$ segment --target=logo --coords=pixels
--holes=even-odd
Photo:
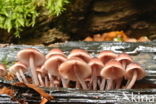
[[[133,92],[129,94],[130,93],[121,92],[123,93],[119,96],[115,96],[115,97],[118,102],[155,102],[155,96],[153,95],[141,94],[139,93],[135,94],[137,93],[134,94]]]

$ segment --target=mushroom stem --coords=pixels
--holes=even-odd
[[[32,76],[33,84],[38,85],[39,85],[39,84],[36,71],[35,72],[34,59],[32,55],[31,55],[29,59],[29,63]]]
[[[121,85],[122,80],[124,79],[122,78],[120,78],[114,81],[116,82],[115,89],[119,89]],[[121,62],[122,66],[126,71],[126,62],[122,61]]]
[[[43,83],[42,77],[40,73],[38,73],[38,76],[39,82],[42,88],[44,85],[44,81]]]
[[[122,61],[121,63],[123,68],[126,70],[126,63]]]
[[[24,82],[23,81],[19,73],[17,71],[16,74],[17,78],[20,82]]]
[[[103,77],[101,84],[100,85],[100,90],[104,90],[106,81]]]
[[[24,82],[24,83],[28,83],[28,82],[22,70],[20,68],[19,73],[21,76]]]
[[[121,78],[115,80],[116,85],[115,89],[119,89],[121,85],[121,83],[123,79]]]
[[[45,79],[45,86],[48,87],[49,87],[48,84],[48,79],[46,75],[44,81]]]
[[[113,80],[112,79],[108,79],[107,82],[108,82],[107,85],[106,90],[111,90],[113,86]]]
[[[93,69],[93,71],[91,81],[93,85],[93,90],[97,90],[97,78],[96,73],[96,69]]]
[[[65,79],[60,76],[61,78],[62,83],[63,87],[64,88],[68,88],[68,86],[69,80]]]
[[[80,89],[81,87],[79,82],[76,82],[76,88]]]
[[[85,91],[87,88],[85,81],[80,77],[79,72],[77,72],[77,69],[76,71],[74,67],[74,73],[78,80],[82,86],[82,87]]]
[[[131,89],[136,81],[137,77],[137,72],[138,71],[134,70],[132,79],[131,80],[127,86],[126,89]]]
[[[48,75],[50,82],[50,87],[54,87],[54,78],[53,77],[49,72]]]

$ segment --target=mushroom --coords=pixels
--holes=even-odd
[[[15,74],[16,74],[17,77],[20,82],[28,83],[28,82],[24,74],[24,72],[25,72],[28,70],[27,66],[20,62],[17,62],[9,68],[9,71]]]
[[[105,66],[104,65],[100,59],[96,58],[92,58],[89,62],[88,64],[91,68],[92,72],[91,79],[91,83],[93,87],[93,90],[97,90],[97,79],[98,81],[97,77],[100,76],[101,69]],[[104,86],[104,85],[103,84],[103,86]]]
[[[46,60],[43,66],[48,73],[48,76],[50,80],[50,82],[52,85],[53,87],[54,83],[54,79],[53,76],[57,76],[55,77],[61,78],[62,82],[64,88],[67,88],[67,85],[68,81],[67,81],[61,77],[59,73],[58,68],[61,64],[67,60],[66,57],[65,57],[61,55],[56,54],[58,55],[54,55],[50,57],[50,58]]]
[[[104,68],[102,69],[100,75],[101,73],[101,76],[109,80],[107,82],[107,86],[106,90],[109,90],[115,87],[113,85],[113,80],[119,79],[120,78],[124,76],[125,72],[125,71],[122,66],[121,63],[120,64],[117,60],[113,59],[111,60],[105,64]]]
[[[126,89],[131,89],[136,81],[137,80],[139,80],[143,78],[143,76],[144,78],[146,74],[144,69],[137,63],[130,63],[127,67],[126,69],[125,78],[129,80],[127,84]]]
[[[30,67],[30,69],[32,77],[33,82],[35,85],[39,85],[39,84],[36,71],[35,68],[38,66],[40,66],[44,63],[45,59],[44,55],[36,49],[32,48],[26,48],[28,49],[24,49],[18,52],[17,57],[18,61],[23,62],[21,63],[28,65],[26,66]]]
[[[100,52],[98,56],[97,56],[104,64],[108,62],[108,61],[117,57],[118,55],[112,51],[108,51],[106,50],[101,52]]]
[[[44,83],[43,77],[45,77],[47,72],[41,67],[37,67],[36,70],[39,82],[42,87],[45,86],[47,85]],[[47,82],[46,80],[45,82]]]
[[[74,58],[69,59],[60,65],[59,69],[60,75],[66,79],[67,79],[78,82],[80,83],[83,89],[87,89],[87,86],[85,82],[85,78],[86,78],[91,75],[91,69],[89,65],[81,59],[77,57],[72,57]]]
[[[118,61],[122,64],[123,68],[126,69],[126,66],[132,62],[133,62],[132,58],[127,54],[125,53],[121,53],[121,55],[120,53],[116,59]]]
[[[0,64],[0,77],[4,77],[2,76],[6,75],[6,67],[2,64]]]
[[[88,63],[90,61],[91,57],[88,53],[88,52],[82,49],[73,49],[68,56],[68,60],[69,59],[73,57],[78,57],[82,59],[83,60]]]
[[[126,70],[126,66],[132,62],[133,62],[132,58],[127,54],[126,53],[123,53],[119,54],[117,58],[115,59],[120,62],[125,70]],[[120,88],[122,80],[122,78],[120,79],[118,79],[114,82],[118,83],[116,85],[116,89]]]
[[[50,58],[51,56],[56,55],[56,54],[65,56],[65,55],[62,50],[58,49],[59,48],[53,48],[55,49],[51,49],[45,57],[46,57],[46,59]]]

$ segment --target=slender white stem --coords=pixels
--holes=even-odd
[[[45,86],[41,75],[42,74],[38,73],[38,77],[41,87]]]
[[[34,83],[32,84],[39,85],[39,82],[37,77],[37,73],[35,69],[34,60],[32,54],[29,59],[29,63],[32,77],[33,82]]]
[[[100,85],[100,90],[104,90],[105,89],[105,85],[106,81],[103,77],[101,84]]]
[[[76,83],[76,87],[77,89],[81,89],[80,83],[77,81]]]
[[[19,72],[24,82],[24,83],[28,83],[28,82],[21,68],[19,71]]]
[[[102,81],[101,77],[98,77],[97,82],[97,83],[100,89],[101,83],[101,79]]]
[[[111,90],[113,86],[113,80],[112,79],[108,79],[107,82],[108,82],[107,85],[106,90]]]
[[[123,60],[121,63],[123,68],[126,70],[126,64]]]
[[[132,79],[131,80],[126,88],[127,89],[131,89],[136,81],[137,77],[137,72],[138,71],[134,70]]]
[[[20,82],[24,82],[23,81],[19,73],[17,71],[16,74],[17,78]]]
[[[49,87],[48,84],[48,79],[46,75],[45,78],[45,86],[48,87]]]
[[[77,69],[76,71],[74,67],[74,73],[76,77],[82,86],[82,88],[86,90],[87,88],[85,81],[80,77],[79,72],[77,72]]]
[[[62,83],[63,87],[64,88],[68,88],[68,86],[69,80],[65,79],[60,76],[61,78]]]
[[[93,71],[92,75],[93,73],[92,77],[93,85],[93,90],[97,90],[97,78],[96,74],[97,76],[96,69],[97,68],[93,68]]]
[[[51,74],[49,72],[48,75],[50,82],[50,87],[54,87],[54,80]]]

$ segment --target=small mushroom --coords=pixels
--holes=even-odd
[[[117,57],[118,55],[112,51],[106,51],[108,50],[100,52],[98,56],[97,56],[104,64],[108,62],[108,61]]]
[[[85,78],[86,78],[91,75],[91,69],[89,65],[81,59],[76,57],[72,57],[74,58],[69,59],[60,65],[59,69],[60,75],[66,79],[67,79],[78,82],[80,83],[83,89],[87,89],[87,86],[85,82]]]
[[[18,61],[19,61],[24,64],[28,66],[29,68],[30,66],[31,76],[32,74],[32,79],[34,84],[39,85],[39,84],[36,71],[36,67],[38,66],[42,66],[43,62],[44,64],[45,59],[44,55],[36,49],[32,48],[26,48],[28,49],[24,49],[18,52],[17,57]]]
[[[120,62],[125,70],[126,70],[126,66],[132,62],[133,62],[132,58],[127,54],[126,53],[123,53],[119,54],[117,58],[115,59]],[[116,82],[116,89],[120,88],[121,84],[123,78],[119,78],[121,79],[118,79],[114,82]]]
[[[126,90],[127,89],[131,89],[136,81],[137,80],[139,80],[143,78],[143,76],[144,78],[146,74],[144,69],[137,63],[131,63],[127,66],[126,70],[125,77],[128,81],[129,80],[127,84]]]
[[[1,64],[0,65],[0,77],[2,77],[6,75],[6,69],[5,65]]]
[[[118,61],[122,64],[123,68],[126,69],[126,66],[132,62],[133,62],[133,60],[129,55],[125,53],[121,53],[121,55],[120,53],[116,59]]]
[[[96,58],[92,58],[88,64],[91,68],[92,70],[91,81],[92,87],[93,85],[93,90],[97,90],[97,79],[98,81],[97,77],[100,76],[101,69],[105,66],[104,65],[100,59]],[[104,86],[104,85],[103,84],[103,86]]]
[[[122,66],[121,63],[120,64],[117,60],[113,59],[111,60],[105,64],[104,68],[102,69],[100,75],[101,73],[101,76],[107,79],[108,79],[107,87],[106,90],[110,90],[110,89],[114,88],[113,83],[113,81],[120,78],[124,76],[125,72],[125,71]]]
[[[43,66],[48,73],[48,76],[50,80],[50,82],[52,85],[50,86],[54,86],[54,80],[53,76],[60,78],[61,78],[62,82],[64,88],[67,88],[67,85],[68,81],[67,81],[61,77],[59,73],[58,68],[61,64],[67,60],[66,57],[65,57],[61,55],[57,55],[59,54],[51,56],[48,60],[46,60]]]
[[[42,87],[46,86],[46,84],[44,82],[43,77],[45,77],[47,72],[41,67],[37,67],[36,69],[39,82]],[[45,82],[46,82],[46,81],[45,80]]]
[[[69,59],[73,57],[78,57],[82,59],[83,60],[88,63],[90,61],[91,57],[88,53],[88,52],[82,49],[73,49],[68,56],[68,60]]]
[[[9,68],[9,71],[15,74],[16,74],[17,77],[20,82],[28,83],[28,82],[24,74],[24,72],[27,72],[28,70],[27,66],[20,62],[17,62]]]
[[[51,49],[45,57],[46,57],[46,59],[50,58],[51,56],[55,55],[59,54],[57,55],[61,55],[65,56],[65,55],[62,50],[61,50],[57,48],[53,48],[55,49]]]

